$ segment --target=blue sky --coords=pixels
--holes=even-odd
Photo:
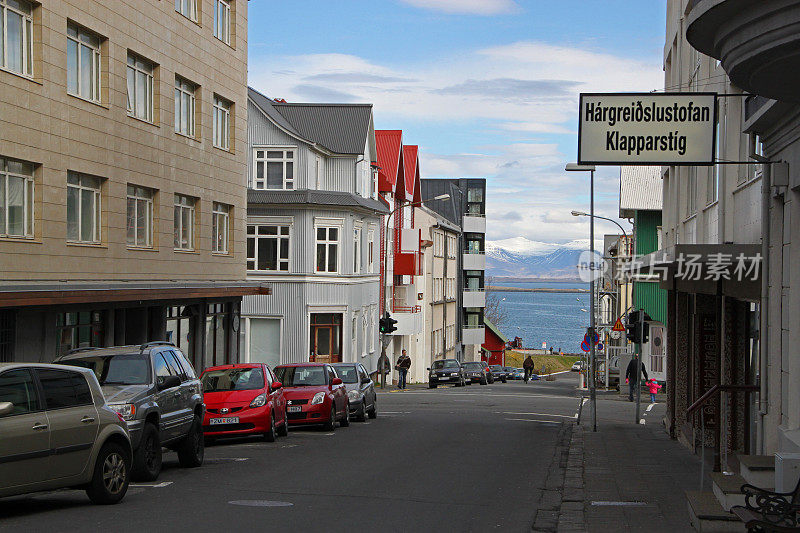
[[[580,92],[609,91],[647,91],[663,87],[662,58],[667,0],[312,0],[285,2],[254,0],[249,3],[249,83],[267,95],[292,101],[373,102],[377,129],[403,129],[405,144],[420,144],[422,177],[479,176],[488,178],[488,238],[494,240],[522,236],[536,241],[563,242],[588,237],[587,221],[569,216],[571,209],[588,209],[588,177],[563,172],[564,163],[576,160],[577,96]],[[606,167],[597,172],[597,212],[614,217],[618,195],[618,167]],[[598,232],[613,232],[613,226],[600,226]]]

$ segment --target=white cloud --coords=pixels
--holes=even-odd
[[[512,0],[400,0],[404,3],[416,7],[449,13],[471,14],[482,15],[495,15],[513,13],[519,11],[519,6]]]

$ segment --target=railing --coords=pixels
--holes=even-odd
[[[464,288],[464,292],[485,292],[485,288]]]
[[[399,301],[393,300],[392,304],[392,308],[393,312],[402,313],[417,313],[421,312],[421,305],[415,305],[411,306],[407,305],[405,301]]]
[[[480,329],[486,327],[482,324],[478,325],[472,325],[466,324],[461,327],[464,329]]]
[[[466,249],[463,253],[469,255],[485,255],[485,251],[479,251]]]

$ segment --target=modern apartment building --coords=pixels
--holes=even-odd
[[[245,282],[245,243],[244,239],[246,148],[247,2],[243,0],[110,0],[88,4],[81,0],[0,0],[0,279],[0,360],[48,361],[72,348],[126,344],[168,339],[181,346],[197,368],[238,360],[239,307],[242,295],[258,292],[257,284]]]
[[[360,362],[370,371],[375,370],[380,348],[378,341],[380,236],[381,217],[389,210],[378,200],[375,133],[371,105],[286,103],[268,98],[251,88],[248,103],[247,177],[248,187],[246,272],[249,280],[269,282],[272,296],[245,296],[242,309],[245,360],[274,364],[307,361]]]
[[[460,310],[457,328],[461,329],[462,361],[481,361],[481,346],[485,340],[485,331],[483,321],[483,312],[486,300],[484,289],[486,262],[485,254],[486,210],[486,179],[461,178],[459,179],[422,179],[422,198],[427,199],[446,194],[450,195],[448,200],[424,202],[426,206],[462,229],[459,246],[461,253],[457,254],[459,275],[457,291],[460,297]]]

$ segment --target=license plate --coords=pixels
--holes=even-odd
[[[302,407],[300,406],[288,406],[287,408],[287,412],[300,412],[302,411]]]
[[[240,422],[238,417],[224,417],[222,418],[211,418],[209,422],[210,426],[211,425],[236,424]]]
[[[448,376],[439,376],[438,380],[447,380],[451,378]]]

